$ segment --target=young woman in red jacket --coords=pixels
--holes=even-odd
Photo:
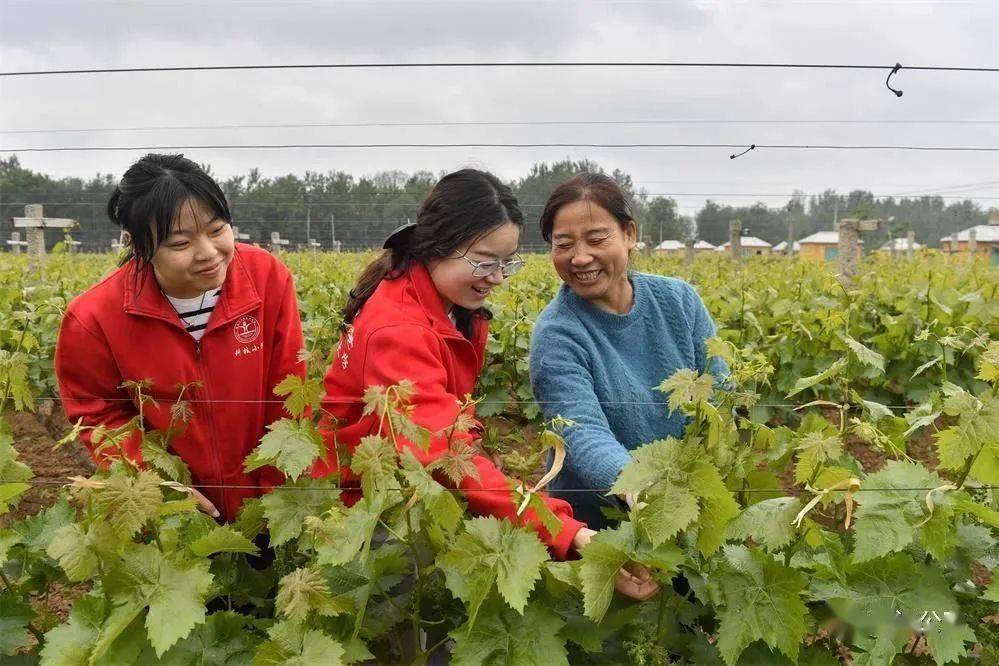
[[[150,380],[146,391],[157,403],[143,405],[144,428],[171,432],[170,449],[190,467],[194,484],[206,486],[196,496],[203,510],[214,516],[232,520],[245,498],[261,494],[255,487],[282,484],[282,475],[273,468],[243,473],[243,460],[259,442],[268,424],[286,415],[272,388],[288,374],[304,375],[304,364],[297,359],[304,342],[291,273],[267,251],[234,242],[229,206],[221,189],[207,173],[185,157],[149,154],[129,168],[108,203],[108,216],[127,233],[129,256],[114,273],[71,302],[61,323],[54,364],[66,417],[85,426],[116,428],[139,415],[134,395],[121,386],[124,382]],[[182,392],[194,413],[181,428],[172,418],[171,408]],[[126,456],[142,463],[141,441],[134,434],[121,446]],[[91,450],[90,430],[81,436]]]
[[[524,218],[510,189],[491,174],[467,168],[443,177],[422,203],[415,222],[394,232],[385,243],[386,251],[366,268],[352,292],[344,313],[345,329],[334,361],[325,378],[324,410],[336,421],[328,442],[353,449],[363,437],[379,431],[379,416],[363,414],[361,398],[367,386],[389,386],[408,379],[415,383],[411,419],[434,434],[455,423],[463,397],[472,393],[483,364],[490,315],[484,304],[490,292],[524,265],[517,253]],[[562,500],[546,498],[547,505],[563,524],[558,534],[549,534],[531,510],[518,517],[515,498],[503,473],[485,456],[474,457],[479,479],[468,476],[460,483],[472,512],[506,518],[532,527],[559,559],[587,544],[594,532],[572,517],[571,507]],[[644,570],[636,576],[622,570],[617,582],[619,591],[636,598],[650,597],[658,588]],[[399,438],[426,465],[448,452],[448,436],[432,436],[428,450]],[[348,469],[337,469],[334,454],[314,472],[319,477],[337,473],[342,484],[357,484],[357,477]],[[461,437],[471,444],[475,429],[470,434],[452,434],[451,440]]]

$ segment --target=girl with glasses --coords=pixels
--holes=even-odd
[[[414,223],[399,228],[385,241],[385,252],[364,270],[344,310],[344,331],[335,359],[326,376],[323,407],[336,427],[327,437],[331,454],[315,468],[315,476],[338,475],[342,485],[359,485],[357,476],[345,468],[337,468],[334,446],[356,447],[363,437],[379,433],[380,416],[364,413],[361,398],[369,385],[391,386],[410,379],[415,386],[410,419],[432,433],[447,431],[460,414],[465,396],[472,393],[483,365],[490,313],[485,307],[488,295],[524,264],[517,254],[524,217],[510,188],[490,173],[465,168],[442,178],[422,203]],[[534,529],[556,557],[564,559],[573,551],[583,547],[594,533],[574,518],[567,502],[546,498],[549,507],[562,523],[557,535],[548,532],[530,509],[521,516],[508,480],[487,456],[474,455],[478,478],[469,475],[459,484],[473,513],[506,518]],[[478,427],[467,433],[432,435],[427,451],[402,437],[397,438],[426,466],[449,451],[449,441],[474,445]],[[635,598],[649,597],[658,589],[645,570],[634,574],[621,570],[617,589]]]

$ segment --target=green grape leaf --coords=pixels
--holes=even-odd
[[[992,601],[999,602],[999,576],[993,575],[992,580],[986,588],[983,594],[984,599]]]
[[[965,624],[950,624],[946,622],[939,622],[930,626],[926,633],[926,644],[938,666],[953,662],[958,662],[969,654],[964,643],[975,643],[977,639],[973,630]]]
[[[148,465],[168,479],[185,485],[189,485],[193,482],[189,469],[179,456],[170,453],[165,443],[163,433],[156,431],[144,434],[141,446],[142,460]]]
[[[190,544],[190,551],[199,557],[206,557],[221,552],[230,552],[256,554],[260,551],[254,543],[230,525],[215,525],[210,532],[200,537]]]
[[[889,461],[883,469],[867,477],[862,484],[863,492],[857,493],[856,500],[860,507],[856,510],[854,558],[856,562],[863,562],[905,548],[914,538],[917,524],[924,520],[926,490],[908,490],[943,486],[943,480],[935,473],[918,464],[899,461]],[[946,505],[950,500],[946,494],[937,493],[935,497],[938,504]]]
[[[456,538],[452,548],[438,557],[437,564],[444,572],[448,589],[468,606],[468,627],[474,626],[478,610],[494,587],[511,608],[522,614],[529,595],[541,575],[541,566],[550,559],[547,550],[536,535],[505,521],[492,517],[479,517],[465,521],[466,531]]]
[[[816,599],[826,601],[836,614],[846,622],[864,631],[878,632],[902,620],[909,622],[916,621],[928,611],[934,611],[942,615],[946,611],[957,611],[957,603],[947,581],[938,568],[916,563],[908,553],[896,553],[888,556],[846,566],[843,580],[812,579],[810,588],[811,596]]]
[[[200,625],[186,638],[175,645],[162,656],[160,663],[166,666],[217,665],[233,665],[249,663],[252,659],[259,639],[247,628],[253,618],[235,612],[223,611],[208,615],[204,624]]]
[[[324,452],[322,435],[311,421],[304,419],[300,421],[281,419],[267,426],[268,432],[261,438],[261,442],[244,461],[244,471],[249,472],[265,466],[273,465],[291,479],[296,480],[303,475]]]
[[[100,557],[112,554],[120,542],[108,525],[98,521],[86,528],[76,523],[64,526],[56,532],[46,551],[49,556],[58,561],[70,580],[75,582],[82,581],[92,576],[97,569]]]
[[[978,402],[980,406],[976,409],[960,412],[959,420],[957,424],[935,434],[941,469],[962,470],[969,457],[976,456],[975,461],[970,470],[970,476],[986,484],[999,484],[999,397],[986,396]]]
[[[16,649],[26,646],[28,642],[28,625],[34,614],[29,605],[18,598],[13,590],[3,588],[0,592],[0,656],[13,654]]]
[[[646,506],[636,507],[632,514],[637,527],[648,539],[653,546],[660,546],[696,520],[700,512],[697,498],[689,489],[682,486],[670,485],[658,493],[651,493]]]
[[[694,369],[679,369],[655,388],[657,390],[668,395],[668,405],[671,412],[681,409],[686,406],[708,401],[713,393],[715,381],[714,377],[708,373],[700,374]]]
[[[569,666],[564,638],[559,635],[565,623],[555,612],[538,603],[528,605],[521,615],[494,599],[488,603],[484,604],[478,620],[473,626],[471,621],[450,633],[456,643],[451,655],[454,666],[504,666],[512,664],[527,666]]]
[[[698,497],[701,509],[697,524],[697,547],[703,555],[707,556],[713,553],[724,543],[726,526],[741,513],[739,506],[724,483],[716,467],[706,460],[698,460],[692,467],[689,477],[690,487]]]
[[[942,362],[944,360],[942,356],[937,356],[922,364],[917,368],[911,376],[910,379],[913,379],[924,372],[924,371],[937,364]]]
[[[90,655],[105,618],[103,598],[91,596],[84,596],[77,600],[70,611],[68,621],[55,627],[45,634],[45,640],[40,654],[43,663],[49,666],[86,666]]]
[[[427,465],[427,470],[431,472],[440,471],[457,487],[468,476],[480,482],[479,471],[475,464],[476,450],[463,439],[458,439],[449,443],[447,452]]]
[[[633,493],[649,505],[636,512],[643,532],[661,541],[666,535],[688,526],[692,510],[688,499],[682,497],[681,489],[695,496],[699,507],[695,525],[698,530],[698,546],[705,555],[711,554],[724,542],[724,528],[739,512],[739,508],[714,465],[703,458],[702,449],[673,438],[668,438],[647,444],[633,451],[629,462],[622,471],[610,490],[613,494]],[[686,502],[671,520],[667,520],[667,505],[656,500],[659,494],[666,494],[680,502]],[[647,520],[642,516],[650,505],[654,509]]]
[[[799,438],[797,448],[797,461],[795,465],[795,479],[796,483],[804,484],[810,481],[814,473],[823,465],[830,461],[835,460],[842,455],[843,443],[838,433],[830,434],[819,432],[808,432]]]
[[[12,530],[4,529],[0,528],[0,567],[3,567],[7,560],[9,550],[16,545],[22,543],[23,537]]]
[[[318,664],[325,666],[343,666],[344,649],[342,645],[321,631],[307,628],[303,625],[289,621],[283,621],[272,626],[268,631],[269,640],[259,645],[253,660],[253,666],[314,666]]]
[[[272,546],[278,546],[300,536],[306,518],[320,515],[340,500],[326,488],[327,483],[305,478],[276,488],[261,498],[263,514],[270,532],[270,542]]]
[[[12,530],[19,534],[27,549],[33,551],[44,551],[60,529],[64,526],[73,522],[76,518],[76,510],[70,505],[64,492],[51,507],[26,520],[15,523],[11,526]]]
[[[245,537],[251,540],[260,534],[266,523],[264,513],[264,507],[260,497],[246,499],[243,503],[237,515],[236,522],[232,525]]]
[[[398,486],[395,475],[399,465],[399,458],[397,450],[390,440],[374,435],[370,435],[362,438],[359,444],[352,454],[350,465],[352,471],[361,476],[363,494],[368,497],[373,497],[380,491],[384,491]]]
[[[289,375],[273,389],[274,394],[280,396],[286,396],[284,405],[285,409],[292,417],[301,418],[305,416],[310,409],[314,411],[319,409],[323,388],[320,380],[311,378],[305,379],[297,375]]]
[[[728,539],[743,539],[750,538],[772,553],[791,543],[796,530],[792,523],[802,506],[801,500],[793,497],[782,497],[762,501],[750,506],[728,525],[726,535]]]
[[[883,373],[885,369],[885,359],[881,354],[872,350],[868,347],[853,338],[849,336],[843,335],[842,339],[862,364],[876,368]]]
[[[821,372],[811,376],[800,378],[796,381],[791,392],[784,397],[790,398],[797,394],[818,384],[838,374],[848,366],[848,359],[842,357]]]
[[[630,558],[630,551],[634,549],[635,540],[632,525],[623,522],[617,529],[599,531],[582,550],[578,573],[579,579],[584,595],[584,615],[595,622],[600,622],[606,613],[614,594],[617,572]]]
[[[724,551],[724,564],[715,576],[724,604],[720,617],[718,647],[727,664],[735,664],[743,650],[752,642],[760,639],[769,646],[780,651],[793,661],[797,660],[798,652],[807,629],[806,623],[807,609],[801,597],[807,584],[804,576],[796,570],[778,563],[770,555],[758,550],[751,550],[742,546],[725,546]]]
[[[188,636],[195,626],[205,621],[205,606],[206,596],[214,580],[209,570],[209,561],[192,562],[166,557],[161,560],[157,578],[143,590],[148,600],[149,609],[146,618],[147,635],[159,658],[177,641]]]
[[[275,605],[280,612],[296,622],[304,621],[311,612],[330,616],[352,612],[353,604],[349,598],[340,597],[334,598],[322,573],[315,569],[307,568],[299,568],[280,579]]]
[[[698,454],[695,447],[688,447],[679,440],[669,437],[642,446],[631,452],[631,459],[621,472],[610,490],[612,494],[622,495],[629,493],[639,494],[660,481],[679,482],[684,472],[697,458]]]
[[[25,492],[30,486],[25,482],[32,478],[32,471],[28,466],[18,460],[18,453],[13,446],[13,437],[8,424],[4,420],[0,425],[0,482],[0,515],[5,514],[13,503],[11,501]],[[0,350],[0,354],[7,352]]]
[[[161,479],[155,473],[143,470],[135,477],[121,473],[114,474],[106,480],[106,485],[95,492],[95,504],[100,514],[114,533],[123,538],[133,538],[146,522],[157,517],[164,498],[160,487]]]
[[[463,509],[451,491],[437,482],[418,460],[411,449],[407,448],[402,451],[400,458],[403,476],[408,484],[422,501],[432,519],[448,533],[453,533],[457,527],[463,515]]]
[[[334,511],[322,521],[315,533],[317,560],[317,564],[337,566],[348,563],[360,552],[369,546],[382,513],[386,508],[381,496],[370,497],[366,496],[344,511]]]
[[[999,381],[999,340],[992,340],[979,357],[979,371],[975,378],[995,384]]]

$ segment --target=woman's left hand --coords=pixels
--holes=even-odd
[[[643,565],[634,562],[630,562],[618,570],[615,581],[615,590],[619,593],[634,600],[643,601],[653,596],[659,591],[660,587],[652,577],[649,569]],[[588,544],[596,531],[582,526],[573,539],[573,547],[578,553]]]

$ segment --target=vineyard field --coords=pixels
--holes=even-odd
[[[115,267],[113,256],[53,254],[39,262],[4,254],[0,267],[0,664],[320,664],[357,663],[558,664],[999,664],[999,314],[999,268],[930,252],[911,258],[867,257],[852,283],[841,283],[830,265],[780,257],[701,257],[692,265],[664,256],[635,255],[634,270],[681,277],[695,286],[719,328],[708,350],[725,358],[732,374],[726,387],[688,370],[661,379],[659,410],[681,410],[689,418],[684,436],[644,444],[607,493],[636,498],[615,527],[600,531],[576,559],[555,561],[534,533],[505,521],[471,515],[454,486],[468,471],[467,452],[455,450],[432,475],[399,440],[401,430],[417,443],[426,433],[407,419],[408,386],[374,387],[365,398],[388,426],[348,455],[351,469],[361,475],[364,498],[350,506],[341,499],[336,478],[312,480],[306,470],[323,452],[316,442],[321,380],[340,340],[340,308],[370,254],[282,253],[295,278],[306,343],[309,380],[281,384],[292,419],[267,435],[246,464],[271,464],[284,471],[288,483],[245,505],[236,523],[216,524],[185,494],[191,476],[164,436],[135,424],[100,433],[109,452],[135,431],[143,438],[144,468],[123,460],[96,471],[61,412],[52,364],[59,321],[68,302]],[[533,490],[566,424],[543,421],[531,392],[527,359],[533,322],[561,284],[546,255],[531,255],[525,268],[495,292],[485,368],[474,396],[484,428],[479,446],[513,478],[514,500],[546,520],[553,518]],[[648,601],[633,602],[613,594],[614,576],[629,561],[647,566],[663,589]],[[177,413],[192,413],[180,396]]]

